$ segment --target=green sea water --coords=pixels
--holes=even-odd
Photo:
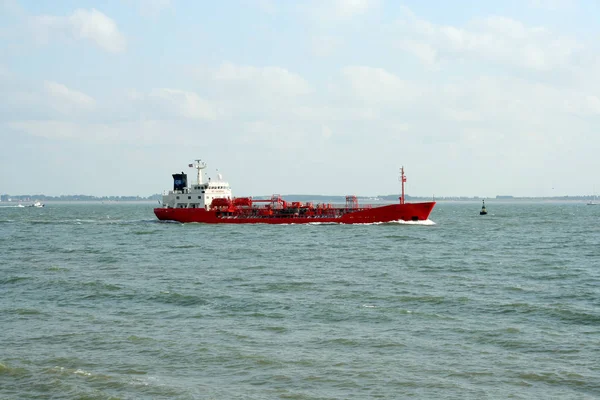
[[[396,399],[400,398],[463,399],[591,399],[600,398],[600,207],[580,203],[486,202],[488,216],[479,216],[480,203],[438,203],[427,223],[355,225],[212,225],[157,222],[150,204],[47,204],[45,208],[0,207],[0,399]]]

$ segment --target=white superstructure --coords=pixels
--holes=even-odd
[[[206,168],[206,163],[198,159],[194,164],[189,164],[189,168],[197,168],[197,183],[188,186],[187,181],[187,174],[183,173],[179,174],[173,174],[174,184],[174,189],[163,194],[163,199],[162,203],[164,208],[202,208],[209,210],[212,201],[217,198],[223,198],[232,199],[232,194],[230,186],[228,182],[222,180],[222,176],[219,173],[216,180],[208,179],[208,182],[203,182],[202,175],[202,170]]]

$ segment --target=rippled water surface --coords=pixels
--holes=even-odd
[[[428,224],[334,225],[215,225],[162,223],[155,220],[151,204],[48,204],[44,209],[0,207],[0,399],[80,398],[85,399],[290,399],[442,398],[465,399],[500,398],[600,398],[600,208],[579,203],[487,203],[488,216],[478,216],[480,203],[438,203]]]

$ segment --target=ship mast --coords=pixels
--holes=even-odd
[[[195,159],[195,164],[190,164],[190,167],[193,167],[197,169],[197,185],[201,185],[203,183],[202,180],[202,173],[201,171],[207,167],[207,164],[199,159]]]
[[[402,166],[400,170],[400,175],[399,180],[401,181],[401,185],[402,189],[400,200],[400,204],[405,204],[405,192],[404,185],[406,181],[406,177],[404,174],[404,167]]]

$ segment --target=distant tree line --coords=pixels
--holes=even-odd
[[[139,196],[102,196],[80,195],[70,195],[50,196],[42,194],[34,194],[16,195],[2,194],[0,197],[1,202],[16,201],[16,202],[23,201],[32,201],[36,200],[45,201],[134,201],[157,200],[161,199],[161,194],[155,194],[147,197]]]

